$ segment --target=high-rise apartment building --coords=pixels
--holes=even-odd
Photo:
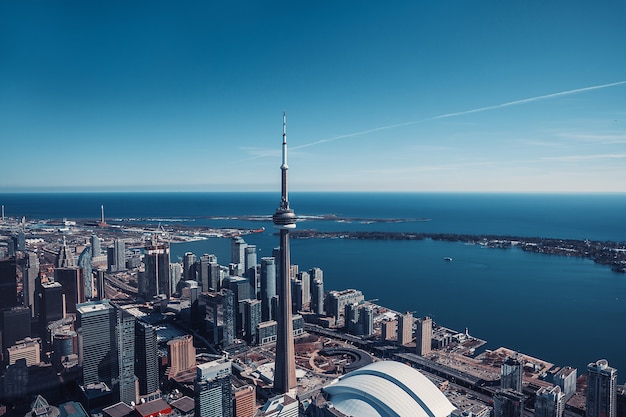
[[[13,307],[17,306],[17,266],[15,257],[9,257],[0,260],[0,308]]]
[[[247,244],[241,236],[237,236],[232,239],[231,244],[231,263],[235,265],[236,270],[234,275],[240,276],[244,276],[245,262],[245,256],[246,258],[245,249],[247,246]]]
[[[381,334],[382,340],[386,341],[397,340],[397,320],[389,320],[387,321],[383,321],[381,326]]]
[[[551,387],[542,387],[536,393],[534,417],[562,417],[565,404],[564,395],[559,386],[555,386]]]
[[[158,352],[157,337],[154,327],[148,324],[138,320],[135,327],[135,373],[139,381],[139,395],[145,395],[156,392],[159,388],[159,375]]]
[[[249,344],[253,344],[256,341],[257,325],[262,322],[261,317],[261,310],[262,304],[261,300],[253,299],[243,300],[243,328],[244,338]]]
[[[524,401],[524,395],[520,392],[509,389],[499,389],[493,397],[494,404],[493,417],[523,417]]]
[[[522,392],[522,385],[523,363],[521,357],[517,356],[508,357],[503,363],[501,367],[501,389],[510,389],[518,392]]]
[[[412,342],[413,334],[413,328],[414,318],[411,312],[407,312],[404,314],[398,316],[398,342],[402,345],[407,345]]]
[[[231,374],[231,362],[225,359],[221,359],[214,361],[197,365],[197,374],[194,387],[195,389],[195,417],[233,417]]]
[[[227,289],[222,289],[223,303],[222,307],[223,313],[223,333],[222,344],[224,348],[233,344],[236,336],[236,311],[237,299],[234,291]]]
[[[257,254],[256,245],[247,245],[245,248],[245,258],[244,275],[249,281],[251,290],[250,295],[251,298],[257,298],[260,288],[259,278],[257,268]]]
[[[417,320],[416,345],[416,354],[423,356],[428,354],[431,352],[432,336],[432,319],[429,317],[424,317]]]
[[[562,392],[567,399],[576,392],[577,369],[569,366],[565,366],[558,371],[554,376],[554,384],[560,387]]]
[[[617,389],[617,370],[609,365],[607,360],[602,359],[588,365],[587,370],[586,410],[586,417],[617,417],[616,409],[617,405],[616,401]]]

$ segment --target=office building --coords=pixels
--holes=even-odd
[[[135,317],[123,309],[116,306],[116,347],[118,358],[119,372],[118,370],[119,382],[119,401],[129,404],[137,403],[138,397],[138,381],[135,372],[135,331],[136,321]]]
[[[296,216],[289,203],[288,196],[288,175],[286,129],[286,116],[284,113],[283,120],[282,163],[281,168],[281,199],[280,204],[273,216],[273,222],[276,228],[279,229],[280,237],[279,278],[277,284],[277,292],[280,298],[276,315],[277,327],[277,334],[274,385],[274,392],[282,394],[296,388],[295,357],[295,352],[293,335],[291,291],[289,274],[291,270],[290,253],[289,230],[296,228]]]
[[[1,354],[6,355],[7,349],[16,344],[19,340],[23,340],[31,336],[31,328],[30,324],[31,318],[30,310],[26,307],[16,306],[17,307],[4,308],[0,310],[0,338],[2,350]]]
[[[261,282],[262,319],[263,321],[274,320],[274,315],[272,309],[272,303],[271,301],[272,297],[276,296],[276,269],[275,258],[271,257],[263,257],[261,260],[261,274],[260,278]]]
[[[168,350],[169,376],[170,378],[181,372],[191,369],[196,366],[196,350],[193,344],[193,336],[189,335],[185,335],[171,340],[167,342]]]
[[[183,257],[182,262],[183,260],[183,278],[185,281],[190,280],[196,280],[196,255],[191,252],[186,252]]]
[[[144,259],[145,269],[144,276],[143,295],[144,299],[149,300],[156,296],[163,294],[169,299],[171,296],[170,288],[171,290],[169,271],[170,249],[168,245],[164,244],[156,244],[145,247],[146,253]]]
[[[115,310],[108,300],[102,300],[80,304],[76,306],[76,321],[75,325],[79,343],[79,364],[82,368],[82,385],[105,383],[108,387],[113,388],[113,380],[117,381],[119,377],[119,370],[116,335],[117,315]]]
[[[210,277],[210,271],[211,263],[216,263],[216,259],[215,255],[205,254],[200,257],[200,259],[196,263],[197,276],[197,280],[203,292],[208,292],[211,286]]]
[[[292,311],[303,311],[303,285],[302,281],[297,278],[292,278],[291,281],[292,308]]]
[[[522,393],[511,389],[500,389],[495,393],[493,398],[494,404],[494,408],[493,417],[523,417],[524,401],[524,397]]]
[[[510,389],[518,392],[522,392],[522,385],[523,363],[521,358],[517,355],[512,357],[508,357],[503,363],[501,367],[501,383],[500,385],[501,389]]]
[[[7,349],[8,355],[8,365],[12,365],[21,359],[25,360],[27,366],[32,366],[41,363],[41,342],[39,338],[26,338],[26,339],[18,341]]]
[[[101,241],[95,234],[93,235],[92,235],[90,240],[91,242],[91,247],[92,257],[98,257],[102,255]]]
[[[139,394],[141,396],[156,392],[159,388],[159,373],[158,352],[157,337],[154,327],[137,319],[135,327],[135,373],[139,381]]]
[[[85,291],[85,287],[83,271],[80,267],[74,267],[55,268],[54,273],[55,281],[60,283],[62,285],[65,298],[65,309],[66,313],[76,313],[76,305],[86,302]]]
[[[298,400],[287,394],[283,394],[268,398],[266,402],[259,410],[255,417],[299,417],[299,405]],[[342,417],[346,416],[344,413]],[[319,417],[319,415],[315,416]]]
[[[609,366],[608,361],[604,359],[588,364],[587,372],[586,409],[586,417],[616,417],[617,397],[617,370]]]
[[[75,267],[76,265],[75,259],[73,254],[71,250],[67,244],[65,236],[63,238],[63,242],[56,257],[55,266],[59,268]]]
[[[407,312],[402,315],[398,315],[398,342],[402,345],[407,345],[411,343],[413,338],[413,328],[414,318],[411,312]]]
[[[95,278],[94,285],[96,294],[94,298],[98,300],[106,299],[105,288],[105,270],[100,268],[95,271],[94,278]]]
[[[116,272],[125,271],[126,269],[125,241],[122,239],[115,239],[114,242],[114,246],[107,249],[107,254],[108,270],[113,273]]]
[[[558,385],[553,387],[542,387],[536,393],[534,417],[562,417],[565,404],[564,395]]]
[[[216,262],[210,263],[209,272],[209,290],[215,292],[220,290],[222,285],[223,278],[227,275],[226,270],[227,272],[227,267],[223,267]]]
[[[198,365],[195,386],[195,417],[233,417],[232,395],[231,374],[231,362],[225,359],[221,359],[214,361]]]
[[[40,297],[38,305],[39,311],[39,318],[40,328],[45,328],[48,323],[62,319],[66,314],[64,297],[62,285],[58,282],[48,282],[40,284],[39,297]]]
[[[17,306],[17,266],[15,257],[0,259],[0,308],[13,307]]]
[[[84,291],[86,299],[92,299],[94,290],[93,283],[92,260],[92,251],[91,247],[86,247],[81,253],[78,259],[78,266],[83,270],[84,284]]]
[[[421,356],[427,355],[431,352],[432,338],[432,319],[429,317],[424,317],[417,320],[416,345],[416,353]]]
[[[33,252],[27,252],[22,260],[23,280],[23,296],[24,300],[23,305],[31,310],[31,317],[35,318],[37,315],[35,304],[35,298],[37,282],[39,275],[39,268],[40,266],[37,254]]]
[[[256,390],[254,385],[246,385],[239,388],[234,392],[233,409],[233,417],[254,417],[256,410]]]

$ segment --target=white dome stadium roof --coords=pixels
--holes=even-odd
[[[393,361],[382,361],[373,363],[343,376],[323,389],[334,408],[349,416],[371,417],[448,417],[455,408],[438,388],[420,372],[407,365]]]

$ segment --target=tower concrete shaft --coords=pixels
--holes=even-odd
[[[295,228],[296,216],[289,206],[288,197],[287,170],[286,116],[284,112],[283,117],[283,132],[281,178],[281,200],[280,205],[273,217],[274,226],[280,230],[280,253],[279,266],[280,274],[277,287],[279,298],[279,303],[276,316],[277,324],[277,336],[274,381],[274,391],[279,394],[286,393],[290,390],[296,388],[295,361],[295,354],[293,334],[291,286],[289,274],[290,266],[290,256],[289,229]]]

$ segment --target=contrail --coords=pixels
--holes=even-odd
[[[607,84],[586,87],[522,99],[474,109],[451,113],[444,114],[423,119],[379,127],[332,137],[315,141],[310,143],[297,146],[290,148],[293,150],[300,149],[338,140],[362,135],[374,132],[396,128],[413,124],[422,123],[428,121],[454,117],[497,109],[527,103],[563,96],[601,89],[626,84],[626,80]]]

